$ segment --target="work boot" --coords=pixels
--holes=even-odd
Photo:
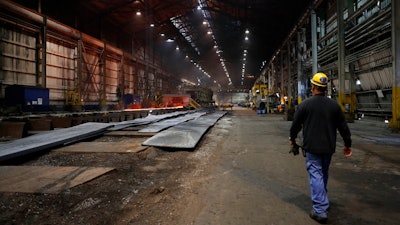
[[[328,218],[326,217],[322,217],[317,214],[316,214],[314,210],[311,210],[310,215],[309,213],[310,218],[314,219],[316,221],[321,224],[327,224],[327,222]]]

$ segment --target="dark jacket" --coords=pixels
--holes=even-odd
[[[290,131],[290,139],[295,140],[299,131],[303,128],[303,148],[310,153],[318,154],[331,153],[335,152],[337,131],[338,130],[344,141],[344,145],[347,147],[351,147],[351,134],[345,119],[345,116],[337,102],[323,95],[314,95],[300,104],[295,114]]]

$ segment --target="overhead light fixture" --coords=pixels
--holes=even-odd
[[[359,78],[357,78],[356,81],[356,85],[361,85],[361,82]]]
[[[140,16],[141,15],[141,11],[139,9],[136,13],[137,16]]]

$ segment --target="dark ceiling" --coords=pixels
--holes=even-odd
[[[251,76],[258,77],[263,61],[269,61],[274,52],[278,49],[313,0],[57,0],[15,0],[20,3],[35,9],[41,8],[43,14],[46,14],[85,32],[85,24],[96,24],[92,20],[103,20],[115,25],[122,33],[132,35],[137,42],[149,44],[158,52],[164,55],[163,59],[173,73],[178,73],[194,82],[198,80],[207,80],[225,87],[231,82],[233,88],[249,88],[255,80]],[[179,51],[188,58],[183,57],[180,59],[188,61],[192,60],[191,67],[179,62],[173,62],[172,51],[155,40],[163,33],[165,39],[170,38],[175,41],[170,43],[176,52],[176,45],[179,46]],[[84,14],[90,11],[91,17],[77,21],[77,17],[84,18],[73,14]],[[246,59],[243,73],[244,55],[246,49],[247,51]],[[198,74],[195,69],[204,70]],[[142,16],[135,15],[139,10]],[[149,28],[152,23],[154,27]],[[246,30],[250,32],[246,35]],[[244,40],[247,35],[248,40]]]

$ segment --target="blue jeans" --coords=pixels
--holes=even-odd
[[[329,200],[327,194],[327,187],[329,167],[331,162],[332,154],[314,154],[306,152],[306,167],[309,174],[309,181],[310,185],[311,197],[313,204],[313,209],[315,213],[322,217],[327,217],[327,213],[329,206]]]

